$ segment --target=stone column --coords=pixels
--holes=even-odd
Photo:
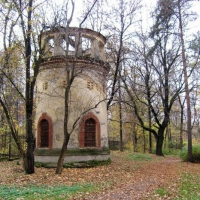
[[[82,38],[80,33],[76,33],[75,38],[75,50],[77,50],[77,56],[82,56]]]
[[[90,42],[92,43],[91,46],[91,57],[96,58],[94,59],[99,59],[99,44],[98,40],[94,39]]]
[[[54,36],[54,56],[65,55],[65,52],[63,48],[63,38],[60,33],[55,33]]]

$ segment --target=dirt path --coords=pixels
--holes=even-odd
[[[127,200],[152,199],[156,199],[154,192],[156,188],[163,188],[168,187],[169,183],[174,186],[174,190],[178,181],[178,177],[180,170],[180,168],[184,167],[181,162],[179,158],[164,158],[159,161],[152,162],[148,163],[137,163],[139,170],[132,171],[131,175],[127,177],[126,173],[122,171],[122,178],[124,173],[124,178],[120,181],[115,186],[112,190],[106,190],[102,192],[85,197],[85,199],[90,199],[103,200],[107,199],[112,200],[119,200],[123,199]],[[168,199],[170,198],[165,198]]]

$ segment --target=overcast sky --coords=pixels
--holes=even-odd
[[[144,27],[150,24],[151,20],[149,16],[149,12],[152,11],[156,4],[157,0],[142,0],[142,2],[143,6],[144,6],[142,11],[140,12],[141,14],[144,25]],[[83,0],[75,0],[75,16],[72,24],[70,25],[74,26],[78,26],[79,24],[77,20],[75,20],[77,17],[78,15],[79,17],[83,9]],[[190,25],[189,23],[191,33],[195,33],[198,31],[200,31],[200,16],[198,16],[197,20],[194,22],[190,22]],[[192,10],[196,12],[197,14],[199,13],[200,5],[200,1],[197,1],[197,0],[193,2],[193,5]],[[64,1],[62,0],[51,0],[57,4],[60,4]],[[2,35],[0,32],[0,46],[1,48],[2,40]],[[115,0],[106,0],[114,4],[117,1]]]
[[[157,0],[142,0],[142,2],[143,8],[141,14],[142,12],[142,19],[144,24],[146,25],[150,24],[150,22],[151,20],[149,16],[149,12],[153,10],[153,9],[156,5]],[[73,16],[79,16],[83,9],[83,0],[75,0],[75,15]],[[198,19],[194,22],[190,22],[190,29],[192,29],[192,31],[197,32],[199,30],[200,32],[200,16],[198,16]],[[200,1],[197,1],[197,0],[193,2],[193,5],[192,10],[198,14],[200,9]],[[76,20],[74,19],[73,25],[79,26]],[[117,1],[115,0],[107,0],[110,2],[114,4]],[[56,2],[60,2],[63,0],[59,0]]]

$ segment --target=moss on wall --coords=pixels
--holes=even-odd
[[[66,155],[67,156],[78,156],[95,155],[108,155],[110,152],[108,148],[94,149],[87,149],[83,148],[85,149],[71,149],[67,150]],[[60,154],[61,149],[36,149],[34,153],[35,155],[40,156],[59,156]]]
[[[63,164],[63,167],[66,168],[88,168],[98,166],[109,165],[111,162],[110,157],[109,159],[101,161],[94,160],[82,162],[75,162],[67,163]],[[57,167],[57,163],[47,163],[35,162],[35,167],[40,167],[51,168],[55,168]]]

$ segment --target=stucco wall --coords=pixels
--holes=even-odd
[[[45,69],[40,72],[37,78],[36,87],[37,88],[36,95],[36,113],[35,117],[36,127],[35,133],[37,138],[37,123],[39,118],[41,117],[42,113],[46,113],[52,119],[53,127],[53,148],[61,148],[64,136],[63,133],[64,106],[64,95],[66,83],[64,81],[66,80],[65,76],[66,72],[64,67],[60,63],[61,67],[56,66],[55,69],[52,65],[49,69]],[[80,117],[82,113],[98,104],[98,106],[90,111],[97,117],[100,123],[101,139],[101,143],[103,147],[108,147],[107,134],[107,115],[105,97],[105,84],[103,79],[95,69],[91,69],[91,66],[83,70],[75,79],[71,87],[70,98],[70,107],[69,128],[70,131],[75,120]],[[68,148],[75,148],[79,147],[79,122],[71,135],[69,143]],[[88,85],[88,81],[92,81],[93,85],[92,89],[87,87]],[[47,89],[44,89],[45,81],[47,84]]]
[[[64,104],[65,98],[64,96],[67,83],[66,79],[67,75],[66,70],[67,68],[70,77],[74,71],[75,78],[70,88],[69,109],[68,132],[71,132],[70,140],[68,144],[68,151],[80,151],[78,155],[71,154],[64,162],[72,162],[92,160],[107,160],[109,157],[109,152],[103,152],[104,149],[108,149],[107,119],[106,96],[106,79],[109,69],[109,64],[105,62],[105,57],[104,46],[107,39],[99,33],[89,29],[83,28],[70,27],[68,31],[62,27],[55,27],[42,34],[42,44],[45,45],[45,53],[42,64],[40,66],[40,71],[36,81],[35,94],[35,103],[36,107],[35,112],[35,131],[36,141],[35,160],[39,162],[56,162],[60,153],[54,154],[61,149],[64,137],[64,112],[65,108]],[[91,117],[95,118],[96,130],[96,146],[87,148],[84,147],[84,133],[85,121],[90,118],[86,117]],[[49,132],[53,143],[49,142],[49,148],[40,148],[40,142],[41,138],[38,124],[44,116],[52,125]],[[68,44],[71,50],[67,53],[65,48],[67,36],[68,38]],[[84,45],[84,40],[90,43],[90,47],[88,48]],[[89,150],[88,155],[83,155],[84,150]],[[75,128],[73,128],[75,120],[77,122]],[[100,151],[96,154],[93,154],[96,150]]]

